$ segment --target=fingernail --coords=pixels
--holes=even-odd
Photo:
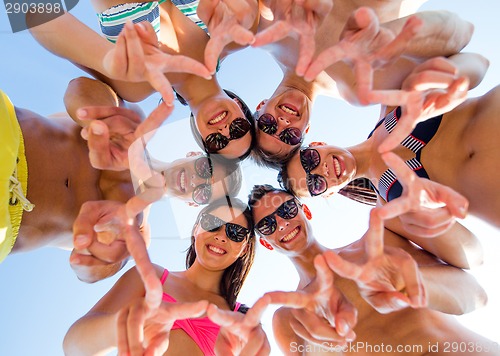
[[[76,247],[78,247],[85,246],[89,241],[89,237],[86,235],[77,235],[75,238],[75,243]]]
[[[212,79],[212,75],[207,75],[209,76],[204,77],[204,79],[209,80],[210,80]]]
[[[91,126],[92,132],[96,135],[101,135],[103,134],[103,130],[101,126],[100,128],[100,125],[93,125]]]
[[[339,320],[338,325],[337,331],[339,335],[343,336],[346,335],[349,329],[348,325],[345,320]]]
[[[86,127],[81,130],[81,135],[83,139],[87,140],[88,138],[88,130]]]
[[[79,256],[75,254],[75,255],[70,256],[70,262],[76,264],[80,263],[80,258],[78,257]]]
[[[460,207],[459,212],[460,210],[461,215],[465,217],[467,213],[467,208],[465,206],[461,206],[463,207]]]
[[[77,112],[77,116],[81,118],[83,117],[87,117],[88,113],[87,110],[83,109],[78,109]]]
[[[403,307],[408,307],[408,304],[404,301],[400,299],[396,299],[395,301],[398,306]]]

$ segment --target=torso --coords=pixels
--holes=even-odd
[[[469,212],[483,219],[496,226],[500,226],[500,189],[496,188],[500,177],[500,143],[497,136],[500,131],[500,86],[495,88],[481,98],[470,99],[449,113],[444,114],[439,128],[434,136],[422,150],[420,160],[431,180],[448,186],[465,196],[469,201]],[[374,154],[371,162],[370,179],[376,187],[381,175],[387,168],[378,155]],[[375,132],[373,136],[375,147],[389,134],[382,124]],[[399,146],[395,151],[404,161],[414,157],[414,153],[405,147]]]
[[[86,201],[108,199],[125,202],[133,193],[133,189],[128,172],[105,172],[94,169],[89,162],[87,145],[80,135],[80,128],[69,118],[48,119],[24,109],[15,109],[24,137],[28,170],[28,189],[27,198],[36,205],[32,212],[24,212],[18,237],[13,252],[24,251],[48,245],[66,248],[72,248],[72,226],[82,204]]]

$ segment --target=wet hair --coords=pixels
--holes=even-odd
[[[298,144],[289,151],[280,153],[273,153],[265,150],[256,143],[252,151],[250,156],[252,159],[258,166],[268,168],[279,170],[281,166],[290,160],[299,149],[304,139],[304,134],[300,143]],[[255,130],[258,130],[257,126],[257,122],[259,117],[259,113],[257,110],[254,114],[254,121],[256,126]]]
[[[186,268],[191,267],[196,258],[196,253],[194,245],[195,239],[194,233],[200,221],[202,214],[210,212],[221,206],[225,206],[231,209],[236,208],[241,210],[248,224],[248,228],[250,232],[247,241],[246,251],[235,262],[225,269],[219,286],[221,295],[227,302],[231,310],[234,310],[237,297],[254,261],[255,253],[255,235],[252,215],[249,207],[240,200],[236,198],[231,198],[226,196],[212,203],[201,210],[193,227],[191,240],[191,244],[188,250],[186,258]]]
[[[255,144],[256,137],[255,136],[255,127],[254,118],[251,111],[247,105],[238,95],[231,91],[224,89],[224,92],[232,99],[237,99],[240,105],[242,111],[245,117],[250,123],[250,129],[249,131],[252,138],[251,143],[247,151],[237,158],[241,161],[247,158],[250,154]],[[203,138],[197,129],[194,115],[191,112],[190,119],[190,125],[193,137],[198,146],[207,152]],[[177,99],[181,104],[187,106],[188,104],[184,98],[177,93],[176,92]]]
[[[365,178],[356,178],[348,183],[344,188],[340,189],[338,193],[357,202],[363,203],[368,205],[375,206],[377,201],[378,194],[374,189],[369,179]],[[288,164],[284,163],[280,168],[277,179],[281,187],[291,192],[295,195],[300,196],[292,187],[291,180],[288,174]]]

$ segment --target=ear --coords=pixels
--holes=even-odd
[[[316,142],[311,142],[309,145],[309,147],[324,146],[328,145],[327,144],[326,142],[318,142],[314,141]]]
[[[307,134],[309,131],[310,127],[310,123],[309,122],[305,130],[305,134]]]
[[[269,100],[265,99],[263,100],[257,105],[256,110],[257,111],[259,111],[265,104],[265,103]]]
[[[321,196],[326,199],[327,198],[329,198],[335,194],[334,190],[333,192],[332,190],[331,192],[323,194]]]
[[[186,202],[187,205],[191,207],[196,207],[200,206],[198,204],[194,202],[188,202],[190,201]]]

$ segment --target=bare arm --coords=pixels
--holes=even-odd
[[[64,338],[63,346],[65,354],[72,355],[86,355],[105,354],[113,349],[117,347],[117,313],[124,307],[130,304],[137,298],[144,296],[145,292],[141,278],[134,267],[124,274],[112,288],[88,313],[73,324]]]
[[[437,56],[448,56],[460,52],[469,42],[473,33],[474,29],[473,25],[451,12],[442,10],[440,11],[428,11],[418,12],[411,16],[416,16],[423,21],[423,25],[418,32],[415,38],[411,40],[404,54],[412,58],[421,59]],[[380,25],[391,30],[395,33],[399,33],[410,16],[394,20]]]

